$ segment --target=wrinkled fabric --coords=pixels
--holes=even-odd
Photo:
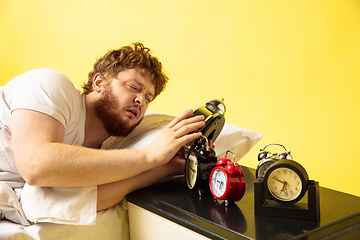
[[[18,188],[23,186],[25,182],[23,178],[20,175],[16,166],[13,154],[12,147],[12,143],[11,132],[9,128],[3,124],[0,120],[0,181],[4,182],[13,188]]]
[[[26,226],[30,225],[30,224],[25,215],[22,209],[22,207],[19,201],[19,197],[18,196],[13,189],[6,184],[2,182],[0,182],[0,219],[7,219],[13,222],[18,223],[19,223]]]
[[[97,202],[97,186],[84,187],[68,188],[40,187],[32,186],[25,184],[21,192],[21,199],[20,201],[24,212],[28,220],[34,223],[45,222],[62,224],[83,225],[88,225],[95,224],[97,209],[96,210]]]

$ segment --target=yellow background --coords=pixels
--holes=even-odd
[[[360,156],[359,150],[360,64],[360,0],[322,1],[305,0],[301,1],[261,0],[256,1],[234,0],[181,1],[153,0],[130,1],[16,0],[0,0],[0,80],[1,86],[22,72],[41,67],[50,67],[64,73],[79,87],[86,77],[95,59],[110,50],[138,40],[153,49],[153,53],[160,58],[170,79],[167,89],[151,106],[149,110],[176,115],[189,108],[195,108],[214,98],[224,98],[227,106],[226,121],[265,134],[262,140],[240,161],[244,165],[256,168],[259,149],[270,143],[282,143],[291,151],[294,158],[306,168],[311,179],[319,181],[322,186],[360,196],[359,178]],[[275,152],[282,151],[277,148],[270,148]]]

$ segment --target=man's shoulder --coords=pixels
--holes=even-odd
[[[26,81],[37,81],[50,82],[59,81],[70,82],[69,78],[68,78],[62,73],[53,69],[49,68],[37,68],[39,69],[34,69],[20,75],[18,78],[22,79],[26,79]]]
[[[35,69],[22,74],[14,79],[13,78],[12,88],[13,100],[18,99],[26,99],[26,98],[30,101],[41,101],[45,100],[66,102],[67,101],[77,101],[80,95],[80,91],[76,89],[72,82],[64,74],[52,69],[48,68],[38,68],[40,69]]]
[[[42,68],[40,69],[35,69],[27,72],[14,79],[13,85],[11,91],[11,98],[12,100],[11,111],[22,108],[23,109],[28,109],[38,111],[51,116],[60,121],[65,127],[69,119],[78,111],[78,107],[82,107],[83,100],[79,90],[77,90],[69,79],[63,74],[55,70],[47,68]]]
[[[68,90],[75,90],[75,87],[71,81],[67,76],[60,72],[50,68],[37,68],[39,69],[34,69],[22,74],[16,78],[17,84],[15,85],[24,87],[28,86],[30,90],[37,86],[40,86],[40,88],[46,90],[55,89],[59,90],[64,88]]]

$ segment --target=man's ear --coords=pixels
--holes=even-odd
[[[102,89],[104,82],[103,83],[103,78],[98,72],[94,77],[92,86],[94,91],[100,93]]]

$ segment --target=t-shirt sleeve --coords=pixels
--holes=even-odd
[[[80,93],[66,76],[54,70],[44,68],[42,69],[36,69],[23,74],[16,78],[12,89],[13,99],[11,111],[18,109],[27,109],[37,111],[51,116],[59,121],[66,127],[71,117],[71,111],[76,107],[75,103]]]

